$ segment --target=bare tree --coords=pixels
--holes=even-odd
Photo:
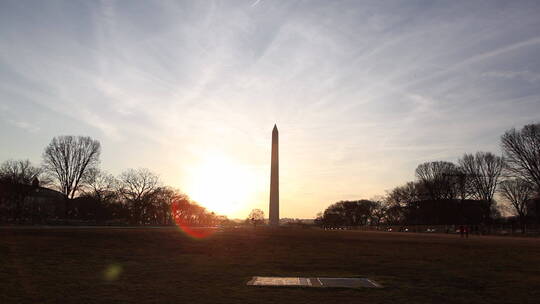
[[[42,172],[41,168],[33,166],[29,160],[7,160],[0,165],[0,180],[8,181],[12,183],[16,183],[21,184],[30,185],[39,177]]]
[[[59,136],[53,138],[43,153],[43,161],[45,170],[55,179],[58,184],[60,191],[69,198],[73,198],[84,182],[88,177],[90,170],[98,166],[101,149],[100,142],[89,137],[77,136]]]
[[[525,219],[527,215],[527,203],[533,198],[534,192],[533,188],[529,182],[523,179],[515,178],[502,181],[499,186],[499,192],[505,199],[509,201],[517,214],[522,228],[522,232],[525,233]]]
[[[495,155],[489,152],[477,152],[475,155],[471,154],[466,154],[459,160],[460,168],[466,174],[471,192],[472,198],[482,201],[484,213],[484,219],[487,220],[491,218],[491,213],[493,205],[493,197],[495,193],[500,175],[504,164],[503,158]]]
[[[7,213],[11,213],[11,218],[16,222],[20,222],[23,220],[25,211],[24,201],[32,191],[39,186],[39,182],[38,177],[42,172],[41,168],[33,166],[29,160],[7,160],[0,165],[0,181],[4,185],[0,185],[0,210],[4,209]],[[35,205],[32,202],[31,211],[32,220]]]
[[[506,131],[504,135],[501,138],[501,145],[507,166],[505,168],[510,174],[528,181],[536,186],[536,191],[540,190],[540,123],[526,125],[520,130],[513,129]]]
[[[138,169],[129,169],[120,174],[119,178],[120,186],[120,191],[124,198],[128,200],[133,201],[140,200],[149,195],[158,188],[159,184],[159,177],[146,168],[140,168]]]
[[[250,213],[248,217],[248,219],[255,227],[259,224],[263,223],[264,221],[264,213],[262,210],[258,209],[253,209]]]
[[[421,185],[417,182],[408,182],[404,185],[398,186],[391,190],[387,194],[386,199],[389,205],[393,205],[401,207],[407,206],[412,202],[420,200]]]
[[[172,196],[170,201],[172,209],[172,218],[177,225],[181,226],[188,225],[192,224],[192,211],[195,204],[187,195],[179,192],[180,191],[175,191],[174,195]]]
[[[374,211],[380,206],[380,203],[369,200],[357,200],[355,201],[339,201],[329,206],[324,212],[322,218],[322,223],[326,226],[334,227],[339,226],[358,226],[367,225],[371,223],[376,223],[376,220],[373,215]]]
[[[425,188],[430,199],[434,200],[447,199],[454,199],[456,196],[454,184],[454,177],[458,171],[458,169],[456,165],[450,162],[442,161],[436,161],[434,162],[428,162],[421,164],[417,167],[415,172],[416,176]]]
[[[471,154],[465,154],[459,161],[460,167],[467,176],[468,177],[472,195],[475,199],[489,202],[493,200],[498,181],[504,164],[503,158],[495,155],[489,152],[477,152],[475,155]]]
[[[96,168],[91,168],[88,173],[86,180],[86,184],[82,191],[84,195],[92,197],[98,201],[103,203],[108,201],[116,196],[117,184],[118,182],[114,176],[106,172],[100,170]]]
[[[457,197],[459,199],[463,202],[464,200],[468,199],[471,195],[472,189],[471,184],[471,180],[463,168],[459,167],[458,166],[457,170],[453,176],[452,183],[453,181],[454,190]]]
[[[402,186],[398,186],[387,192],[386,199],[386,221],[389,223],[396,224],[404,222],[409,216],[410,211],[414,209],[415,205],[422,197],[421,193],[425,192],[421,182],[408,182]]]
[[[373,225],[379,226],[385,219],[387,214],[387,210],[388,210],[390,206],[386,203],[386,201],[384,197],[378,197],[371,199],[375,204],[373,209],[372,211],[370,223]]]
[[[129,169],[123,172],[119,177],[119,187],[118,192],[126,201],[130,205],[132,221],[137,224],[144,224],[144,217],[146,213],[151,206],[151,201],[159,186],[159,177],[155,174],[145,168],[140,168],[138,169]]]
[[[160,187],[156,189],[155,193],[152,207],[153,211],[152,219],[155,224],[173,224],[173,220],[175,219],[175,216],[181,215],[183,210],[177,210],[181,205],[177,203],[185,199],[187,204],[189,203],[189,199],[186,195],[182,193],[177,189],[170,187],[164,186],[166,187]]]

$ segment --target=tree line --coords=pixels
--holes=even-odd
[[[445,161],[426,162],[418,165],[415,171],[415,180],[396,187],[387,192],[385,196],[370,200],[342,201],[333,204],[317,216],[316,223],[322,226],[350,226],[386,224],[391,225],[450,225],[455,224],[488,225],[501,218],[501,211],[503,204],[498,204],[494,197],[499,193],[499,199],[511,208],[516,220],[524,232],[528,223],[540,223],[540,123],[526,125],[519,130],[513,129],[507,130],[501,137],[502,156],[487,152],[465,153],[456,163]]]
[[[8,160],[0,164],[0,223],[28,224],[59,223],[71,222],[128,224],[135,225],[170,225],[177,223],[194,226],[211,226],[227,221],[226,217],[217,215],[194,202],[185,194],[174,188],[164,185],[156,174],[145,168],[127,169],[115,177],[99,168],[101,149],[100,142],[89,137],[79,136],[57,136],[45,147],[42,157],[42,164],[36,167],[28,160]]]

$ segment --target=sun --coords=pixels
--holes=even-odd
[[[186,190],[187,194],[195,201],[209,210],[221,215],[232,216],[245,212],[254,196],[256,191],[257,177],[254,170],[250,169],[250,167],[222,154],[214,154],[204,156],[201,161],[188,170],[189,174]]]

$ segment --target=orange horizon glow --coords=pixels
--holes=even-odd
[[[172,212],[175,224],[180,230],[190,237],[197,239],[202,239],[212,235],[216,230],[208,227],[193,227],[189,222],[185,221],[183,217],[177,215],[179,210],[182,210],[182,201],[174,201],[171,206],[171,212]]]
[[[223,153],[217,152],[210,152],[205,154],[202,158],[187,170],[188,176],[185,190],[188,196],[195,202],[209,211],[219,215],[224,215],[228,217],[242,217],[248,214],[251,209],[255,208],[253,202],[258,201],[263,188],[268,182],[260,172],[237,160]]]

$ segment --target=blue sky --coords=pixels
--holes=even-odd
[[[420,162],[436,160],[456,161],[464,152],[491,151],[500,154],[499,139],[504,130],[540,120],[540,2],[531,1],[260,1],[0,1],[0,160],[26,158],[39,164],[43,149],[54,135],[89,135],[102,142],[102,168],[115,174],[132,167],[146,167],[160,174],[162,181],[188,192],[196,187],[193,177],[208,174],[221,178],[224,173],[209,171],[207,163],[226,163],[220,168],[239,168],[230,185],[242,200],[231,198],[207,205],[233,204],[237,207],[220,209],[232,217],[246,217],[252,207],[267,211],[271,129],[276,122],[280,131],[281,191],[281,216],[310,218],[336,200],[368,198],[414,178],[414,169]]]

